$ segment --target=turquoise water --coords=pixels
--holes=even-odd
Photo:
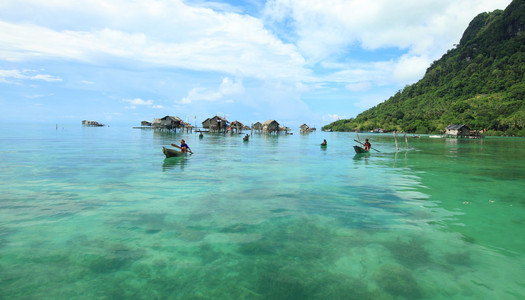
[[[253,136],[249,142],[242,142],[242,136],[206,135],[202,140],[195,134],[173,134],[121,127],[88,128],[77,125],[61,126],[57,129],[52,125],[1,126],[0,135],[0,299],[383,299],[525,299],[525,138],[487,138],[483,140],[409,139],[410,150],[400,140],[401,150],[396,151],[392,135],[360,134],[361,139],[371,138],[372,146],[380,151],[356,156],[353,150],[355,134],[319,132],[307,135]],[[185,138],[195,154],[184,158],[165,159],[160,148]],[[329,142],[326,150],[318,146],[324,138]]]

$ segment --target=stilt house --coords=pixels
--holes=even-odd
[[[309,131],[310,127],[308,125],[304,124],[300,125],[302,126],[299,126],[301,134],[302,133],[310,132]]]
[[[279,131],[279,124],[277,121],[273,120],[268,120],[262,124],[262,128],[263,132],[269,134],[274,133],[278,133]]]
[[[96,121],[84,120],[82,122],[83,127],[84,126],[97,127],[101,127],[105,125],[103,124],[102,124]]]
[[[156,129],[167,130],[175,130],[178,128],[182,127],[183,123],[182,119],[178,117],[174,116],[165,116],[165,117],[158,119],[154,119],[153,123],[153,127]]]
[[[217,132],[226,131],[226,129],[229,125],[229,122],[224,118],[218,116],[214,116],[214,117],[209,118],[202,122],[202,127],[209,130],[211,132]]]
[[[262,129],[262,124],[260,122],[256,122],[252,127],[254,128],[252,129],[258,132],[261,132],[263,128]]]
[[[230,123],[230,128],[233,133],[234,131],[238,133],[242,131],[244,129],[244,125],[240,122],[238,121],[234,121]]]
[[[456,137],[462,137],[469,136],[470,134],[470,128],[466,125],[458,125],[454,124],[446,127],[446,131],[445,135],[447,136]]]

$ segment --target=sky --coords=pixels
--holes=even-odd
[[[470,21],[480,13],[505,8],[512,0],[221,0],[217,1],[147,0],[0,0],[0,122],[18,122],[30,119],[38,123],[80,124],[82,120],[93,120],[107,124],[127,124],[140,125],[140,121],[172,115],[198,125],[207,118],[218,115],[247,124],[274,119],[284,126],[294,128],[304,123],[311,126],[321,127],[333,121],[352,117],[386,100],[404,87],[420,80],[429,66],[457,44]]]

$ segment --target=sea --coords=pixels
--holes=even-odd
[[[243,141],[244,134],[210,134],[161,132],[121,125],[106,127],[83,127],[79,124],[3,124],[0,128],[0,299],[521,299],[525,299],[525,138],[495,137],[473,140],[397,136],[398,150],[392,134],[319,132],[273,135],[253,134],[247,143]],[[184,139],[194,154],[183,157],[166,159],[161,149]],[[368,137],[374,149],[368,154],[356,154],[352,147]],[[328,144],[326,148],[319,146],[325,138]]]

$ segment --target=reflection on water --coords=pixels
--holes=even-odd
[[[356,153],[353,157],[354,160],[362,160],[367,161],[371,154],[370,153],[370,152],[366,153]]]
[[[180,167],[180,170],[184,170],[184,167],[188,160],[189,160],[188,157],[183,156],[181,157],[177,157],[165,158],[162,165],[162,170],[165,171],[170,169],[174,169],[178,167]]]

